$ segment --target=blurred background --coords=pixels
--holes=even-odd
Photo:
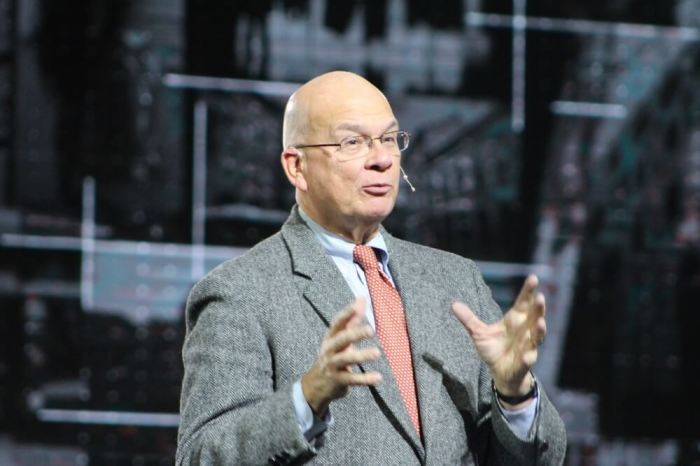
[[[498,301],[507,309],[528,272],[539,274],[547,297],[549,333],[536,370],[567,425],[569,437],[567,465],[700,465],[700,253],[700,0],[343,0],[207,0],[0,0],[0,465],[172,465],[176,446],[184,301],[192,284],[215,265],[239,254],[281,227],[294,198],[279,166],[283,104],[300,83],[331,68],[360,72],[385,91],[412,142],[402,162],[417,192],[403,186],[395,211],[384,225],[398,236],[476,258]]]

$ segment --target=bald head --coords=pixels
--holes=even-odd
[[[387,100],[380,90],[364,78],[354,73],[342,71],[333,71],[319,76],[311,80],[302,86],[290,97],[285,110],[283,126],[283,147],[288,148],[294,145],[323,142],[328,141],[309,141],[310,137],[324,137],[329,130],[328,126],[345,114],[349,114],[355,110],[359,110],[358,105],[366,105],[369,101],[376,107],[377,111],[391,112],[391,108]],[[363,107],[361,112],[365,113],[367,108]]]
[[[326,229],[359,244],[376,234],[379,224],[392,210],[397,196],[400,165],[400,152],[382,144],[372,144],[363,156],[341,161],[338,154],[340,142],[356,136],[369,136],[373,142],[388,132],[400,130],[398,123],[385,96],[367,80],[353,73],[336,71],[321,75],[300,87],[290,98],[285,111],[281,162],[287,178],[294,187],[297,204],[308,216]]]

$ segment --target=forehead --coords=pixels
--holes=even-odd
[[[342,96],[333,101],[325,101],[318,108],[314,120],[318,129],[333,134],[340,132],[371,133],[381,132],[399,126],[389,104],[380,93],[374,95],[354,96]]]

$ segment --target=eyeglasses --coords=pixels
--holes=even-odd
[[[388,151],[397,156],[409,146],[409,133],[405,131],[393,131],[385,133],[378,137],[373,137],[366,135],[351,136],[344,138],[338,143],[312,144],[293,146],[297,149],[315,147],[338,147],[338,154],[340,161],[345,161],[366,156],[372,148],[375,140],[379,140],[383,148]]]

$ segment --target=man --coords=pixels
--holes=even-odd
[[[561,420],[530,372],[546,330],[544,297],[536,291],[537,279],[529,276],[512,309],[503,317],[473,262],[459,256],[395,239],[379,225],[394,207],[399,187],[400,153],[409,143],[383,94],[362,77],[346,72],[330,72],[307,82],[290,98],[285,112],[282,166],[296,193],[297,204],[280,232],[252,248],[247,254],[218,267],[193,288],[187,306],[187,335],[183,351],[184,371],[177,464],[482,464],[561,464],[565,449],[565,433]]]

